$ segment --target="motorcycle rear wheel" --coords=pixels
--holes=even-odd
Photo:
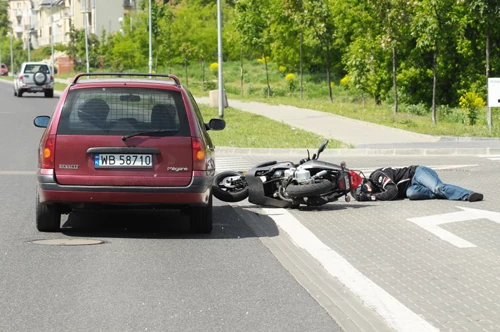
[[[322,195],[328,193],[332,190],[332,186],[331,182],[327,180],[323,180],[323,181],[315,183],[299,185],[295,184],[289,184],[286,189],[288,196],[301,198],[302,197],[313,197]]]
[[[243,181],[243,186],[228,186],[224,185],[224,179],[231,177],[239,176],[243,176],[239,173],[231,171],[226,171],[218,174],[214,177],[213,188],[212,187],[213,194],[216,198],[222,201],[229,202],[237,202],[241,201],[245,199],[249,196],[249,189],[246,181]]]

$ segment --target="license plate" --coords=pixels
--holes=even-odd
[[[44,89],[40,88],[32,88],[33,91],[41,91]]]
[[[151,154],[94,154],[94,167],[99,168],[152,168],[153,165],[152,156]]]

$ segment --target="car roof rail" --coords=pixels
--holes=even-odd
[[[151,77],[149,78],[156,77],[165,77],[170,78],[174,80],[177,87],[181,87],[181,85],[180,81],[178,77],[172,74],[163,74],[141,73],[113,73],[115,72],[109,73],[100,72],[98,73],[80,73],[75,76],[71,84],[72,85],[76,84],[80,77],[86,76],[90,77],[91,76],[114,76],[121,77],[126,76],[130,76]]]

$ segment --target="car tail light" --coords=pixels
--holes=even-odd
[[[20,81],[23,81],[23,76],[22,74],[19,78]]]
[[[207,169],[206,156],[204,144],[202,142],[199,138],[194,138],[193,136],[192,140],[193,160],[193,171],[204,171]]]
[[[50,78],[50,81],[53,82],[53,76],[51,74]]]
[[[40,167],[44,169],[54,169],[55,159],[55,154],[54,156],[55,148],[55,134],[50,134],[46,139],[41,145],[40,150],[40,159],[41,163]]]

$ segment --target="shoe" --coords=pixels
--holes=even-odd
[[[480,201],[483,200],[483,194],[474,192],[473,192],[468,196],[467,200],[470,202]]]

